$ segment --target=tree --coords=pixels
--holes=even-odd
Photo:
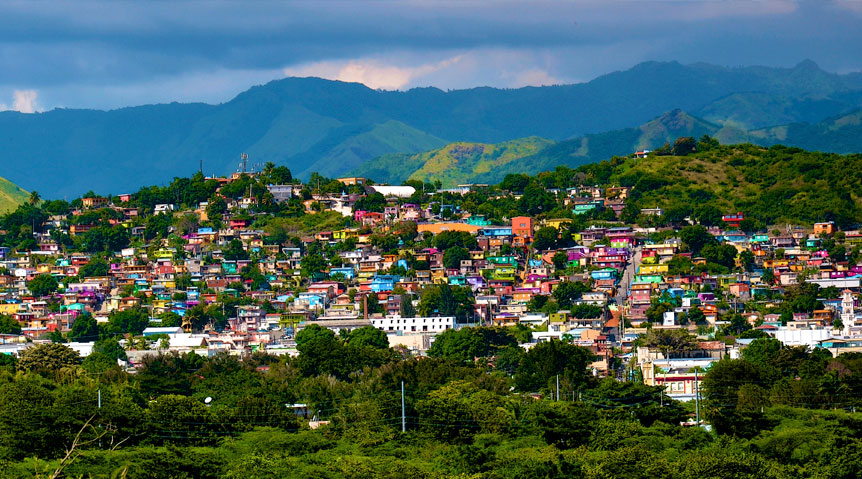
[[[35,377],[28,377],[20,380],[4,382],[0,387],[0,451],[3,451],[5,457],[16,459],[29,455],[37,455],[43,457],[50,457],[56,454],[61,446],[56,439],[57,434],[53,427],[55,422],[52,409],[54,398],[44,382]]]
[[[120,311],[114,311],[109,315],[108,328],[109,332],[116,334],[120,334],[129,333],[135,336],[141,335],[143,331],[149,324],[149,314],[147,310],[139,306]]]
[[[242,241],[238,239],[232,239],[229,243],[227,247],[223,252],[224,259],[231,261],[242,260],[247,260],[249,257],[248,252],[244,249]]]
[[[446,269],[460,269],[461,261],[470,259],[470,252],[465,248],[458,246],[454,246],[445,250],[443,256],[443,264]]]
[[[552,294],[560,308],[565,309],[570,309],[577,300],[586,292],[590,291],[590,287],[581,282],[563,281],[555,287]]]
[[[700,253],[707,261],[709,263],[715,263],[730,269],[735,266],[735,259],[738,253],[735,247],[729,244],[723,244],[711,243],[703,246]]]
[[[747,249],[739,253],[740,262],[744,271],[751,271],[753,264],[754,266],[755,259],[754,255],[751,251]]]
[[[276,166],[271,162],[267,162],[264,169],[264,175],[268,178],[270,183],[275,184],[286,184],[293,181],[292,173],[287,167],[282,165]]]
[[[694,308],[690,309],[687,315],[687,320],[692,323],[697,325],[701,325],[706,323],[706,319],[703,311],[699,308]]]
[[[109,266],[103,258],[99,257],[92,257],[88,262],[78,270],[78,276],[82,278],[107,276],[109,270]]]
[[[89,342],[97,340],[99,337],[99,330],[97,322],[91,314],[85,313],[76,317],[74,322],[68,335],[69,339],[76,342],[80,341],[85,342]]]
[[[693,137],[679,137],[674,142],[672,150],[672,154],[676,156],[685,156],[692,153],[696,150],[697,143]]]
[[[0,316],[0,334],[20,334],[22,330],[19,322],[10,316],[4,314]]]
[[[526,187],[530,182],[530,176],[522,173],[508,173],[499,184],[499,189],[514,192],[523,192]]]
[[[593,353],[587,349],[554,339],[546,342],[542,342],[531,348],[524,354],[515,376],[515,384],[520,391],[531,392],[543,390],[548,392],[554,390],[557,375],[559,375],[561,387],[565,390],[577,389],[585,385],[589,379],[587,367],[593,360]]]
[[[712,364],[703,379],[702,385],[704,414],[719,434],[730,434],[745,438],[753,437],[768,424],[761,410],[765,402],[766,395],[759,385],[762,381],[760,368],[743,359],[724,359]]]
[[[58,281],[50,274],[39,274],[27,283],[27,287],[34,296],[41,297],[49,295],[55,292],[58,287]]]
[[[298,347],[310,342],[319,338],[335,338],[335,334],[333,331],[316,324],[312,324],[300,330],[296,335],[295,340]]]
[[[26,371],[30,371],[44,374],[47,373],[54,373],[64,368],[72,367],[80,364],[81,359],[78,353],[72,349],[60,343],[46,343],[33,346],[26,349],[20,354],[18,362],[18,369]]]
[[[126,352],[116,338],[112,337],[96,341],[93,346],[93,352],[103,354],[110,358],[115,362],[118,360],[128,360]]]
[[[547,250],[556,248],[559,240],[559,232],[556,228],[549,226],[545,226],[540,228],[535,232],[532,245],[537,251]]]
[[[319,278],[323,270],[327,268],[328,264],[324,256],[318,253],[308,252],[302,258],[300,262],[301,274],[305,277],[312,279]]]
[[[460,321],[466,321],[468,317],[472,316],[474,301],[472,290],[468,287],[451,286],[447,284],[426,286],[422,291],[418,307],[419,312],[423,316],[454,316]]]
[[[367,308],[367,314],[370,315],[381,313],[383,312],[383,308],[379,301],[378,296],[374,293],[367,293],[364,297],[363,301],[360,304],[360,311],[362,314],[366,314],[366,306]]]
[[[386,198],[380,193],[376,192],[369,195],[362,197],[355,203],[354,210],[355,211],[383,212],[386,204]]]
[[[508,347],[517,346],[517,341],[510,331],[500,328],[474,327],[467,327],[447,330],[437,335],[428,352],[429,356],[443,358],[458,361],[471,361],[475,358],[491,356]]]
[[[178,314],[172,311],[167,311],[162,313],[158,316],[161,320],[161,327],[178,327],[182,325],[183,318]]]
[[[696,209],[693,216],[696,221],[700,224],[707,227],[720,225],[722,216],[721,211],[713,205],[707,204],[709,205],[704,205]]]
[[[389,345],[386,333],[372,326],[365,326],[354,330],[349,333],[347,341],[348,345],[358,347],[371,347],[381,349],[387,349]]]
[[[478,243],[475,237],[470,233],[463,231],[443,231],[435,236],[433,243],[438,250],[444,251],[452,247],[456,246],[471,250],[478,248]]]
[[[223,214],[227,208],[227,204],[222,196],[218,195],[215,195],[208,200],[206,210],[207,218],[210,220],[221,218]]]
[[[686,330],[682,329],[650,329],[643,338],[643,345],[650,348],[659,350],[666,355],[672,355],[696,349],[698,346],[697,339]]]
[[[712,236],[704,226],[700,225],[691,225],[685,227],[680,230],[680,238],[682,241],[694,255],[698,255],[703,247],[707,245],[716,244],[717,240]]]
[[[554,266],[557,270],[561,270],[565,268],[568,262],[568,254],[563,251],[557,251],[552,257],[552,262]]]
[[[557,205],[556,200],[552,194],[548,192],[546,188],[536,181],[533,181],[525,187],[524,192],[519,201],[518,208],[521,213],[531,215],[536,215],[549,212]]]

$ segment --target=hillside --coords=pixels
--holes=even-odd
[[[584,168],[593,177],[587,180],[634,187],[632,208],[660,207],[686,215],[707,204],[714,205],[724,213],[742,211],[767,225],[795,222],[810,223],[833,219],[845,228],[862,222],[862,210],[859,206],[862,189],[862,154],[842,155],[813,152],[781,146],[766,148],[748,144],[717,147],[685,156],[651,156],[644,159],[629,158],[620,162],[604,162]]]
[[[507,173],[527,173],[531,174],[553,169],[559,165],[574,167],[603,160],[616,155],[627,155],[639,149],[653,149],[682,136],[714,135],[732,130],[694,117],[680,110],[673,110],[638,127],[585,136],[555,143],[549,140],[533,137],[494,145],[474,143],[454,143],[439,149],[419,154],[407,155],[388,155],[366,162],[353,173],[369,177],[381,182],[399,183],[407,179],[440,180],[446,187],[465,182],[498,183]],[[734,140],[745,133],[738,135],[726,135]]]
[[[862,152],[862,110],[857,110],[848,114],[832,118],[816,124],[798,123],[756,130],[749,132],[751,141],[760,145],[789,144],[810,150],[844,153]]]
[[[413,155],[386,155],[367,162],[353,172],[358,175],[370,177],[378,181],[398,184],[408,178],[427,180],[439,180],[446,186],[462,183],[497,183],[508,173],[525,173],[532,174],[553,169],[560,165],[571,167],[598,162],[616,156],[627,156],[637,150],[655,149],[680,137],[689,136],[697,138],[708,134],[726,145],[749,143],[765,146],[780,144],[816,151],[834,152],[844,154],[862,152],[862,111],[858,110],[817,124],[796,123],[756,130],[746,131],[729,124],[722,125],[709,122],[679,110],[673,110],[638,127],[611,131],[557,142],[531,138],[532,148],[511,149],[504,146],[507,153],[505,160],[495,163],[493,168],[469,169],[470,162],[460,162],[455,170],[448,170],[450,162],[440,160],[447,158],[454,147],[464,148],[470,145],[462,143],[448,145],[441,149]],[[493,145],[472,144],[474,148],[481,147],[493,151]]]
[[[6,213],[13,210],[29,199],[30,193],[26,191],[4,178],[0,178],[0,213]]]
[[[549,140],[533,137],[495,144],[472,143],[462,142],[449,144],[442,148],[423,153],[410,155],[406,154],[385,155],[372,161],[367,162],[357,170],[359,174],[372,178],[379,182],[399,183],[407,179],[415,179],[425,181],[441,181],[446,187],[473,181],[477,176],[486,175],[499,170],[511,171],[510,163],[526,156],[533,155],[554,143]]]
[[[790,68],[743,67],[728,68],[711,65],[647,62],[625,71],[610,73],[583,84],[513,89],[478,88],[445,92],[434,88],[420,88],[407,91],[378,91],[354,84],[310,78],[289,78],[254,87],[219,105],[171,103],[104,111],[59,109],[32,115],[0,111],[0,161],[11,181],[54,197],[72,197],[92,188],[101,193],[121,193],[197,171],[202,161],[205,174],[224,174],[235,170],[240,153],[248,153],[252,165],[270,161],[288,166],[300,178],[316,171],[335,176],[357,168],[368,160],[390,153],[419,153],[454,142],[496,143],[534,136],[560,141],[597,133],[625,129],[645,123],[672,109],[706,113],[709,124],[735,126],[744,129],[803,122],[818,122],[862,107],[862,74],[828,74],[809,61]],[[567,153],[573,163],[591,161],[617,149],[603,144],[618,142],[613,138],[592,137],[584,154]],[[740,99],[756,91],[758,107],[740,108]],[[639,144],[641,133],[627,132],[636,137],[621,144]]]

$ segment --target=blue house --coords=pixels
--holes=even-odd
[[[598,280],[615,279],[618,274],[617,270],[609,268],[605,269],[597,270],[590,272],[592,279]]]
[[[480,235],[487,237],[503,237],[512,236],[512,230],[511,226],[494,226],[492,227],[487,227],[480,230]]]
[[[453,275],[448,277],[448,284],[458,286],[462,286],[467,284],[467,281],[465,276],[459,275]]]
[[[345,279],[349,280],[354,279],[355,275],[355,271],[353,267],[335,267],[331,268],[329,274],[330,278],[338,274],[342,275]]]
[[[381,292],[387,291],[391,291],[394,289],[395,285],[400,279],[398,276],[392,275],[379,275],[372,278],[371,286],[371,290],[376,293]]]

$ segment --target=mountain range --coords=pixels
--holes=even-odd
[[[634,128],[629,128],[594,134],[556,142],[538,137],[523,138],[495,144],[456,142],[431,151],[414,154],[401,153],[384,155],[364,163],[350,174],[372,178],[377,182],[398,184],[408,179],[427,181],[439,181],[446,187],[467,183],[497,184],[508,173],[534,174],[551,170],[560,165],[574,167],[607,159],[613,156],[625,156],[640,150],[657,148],[680,137],[710,135],[723,144],[751,143],[764,146],[782,144],[800,147],[808,150],[844,153],[862,152],[862,109],[815,124],[799,123],[746,131],[734,126],[713,123],[676,109]]]
[[[836,74],[823,71],[809,60],[790,68],[746,67],[732,68],[703,64],[682,65],[676,62],[648,62],[580,84],[512,89],[479,88],[451,91],[423,87],[406,91],[377,91],[358,84],[310,78],[287,78],[252,88],[219,105],[177,103],[132,107],[108,111],[60,109],[34,114],[0,111],[0,174],[29,190],[39,190],[44,197],[73,197],[91,189],[101,193],[124,193],[148,184],[163,184],[175,176],[186,176],[201,168],[206,175],[235,172],[241,153],[248,153],[251,166],[270,161],[288,166],[301,179],[316,171],[328,177],[382,167],[366,163],[386,154],[430,152],[451,144],[501,144],[484,158],[475,176],[493,178],[501,163],[533,167],[517,160],[541,154],[550,162],[555,157],[574,156],[589,162],[607,155],[629,153],[633,145],[644,147],[678,132],[709,132],[766,143],[775,142],[821,145],[817,149],[840,152],[857,151],[853,132],[861,129],[847,114],[862,107],[862,73]],[[667,113],[691,124],[691,131],[662,120]],[[442,164],[421,165],[429,175]],[[572,147],[587,142],[587,150]],[[657,121],[655,128],[641,126]],[[413,167],[398,164],[405,172]]]

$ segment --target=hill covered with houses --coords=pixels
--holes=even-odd
[[[23,475],[34,468],[24,457],[46,470],[141,472],[143,456],[163,458],[165,469],[207,477],[290,470],[320,472],[320,457],[341,457],[324,471],[338,477],[356,477],[344,461],[381,473],[393,467],[412,476],[440,477],[479,471],[516,477],[527,463],[554,477],[635,465],[666,477],[698,477],[715,466],[767,477],[852,476],[860,463],[836,461],[834,448],[821,449],[824,439],[849,454],[859,430],[851,411],[860,405],[862,318],[857,312],[862,278],[862,238],[853,165],[860,157],[819,154],[786,147],[722,146],[710,137],[682,138],[663,148],[571,169],[564,167],[535,175],[509,174],[499,184],[446,187],[434,182],[385,185],[363,177],[295,179],[288,168],[268,163],[259,173],[209,177],[200,174],[110,197],[89,192],[71,201],[35,198],[2,217],[0,262],[0,446],[7,470]],[[80,445],[81,459],[62,457],[80,429],[91,442]],[[175,446],[189,446],[212,460],[192,459]],[[647,451],[637,442],[651,437],[665,442]]]

